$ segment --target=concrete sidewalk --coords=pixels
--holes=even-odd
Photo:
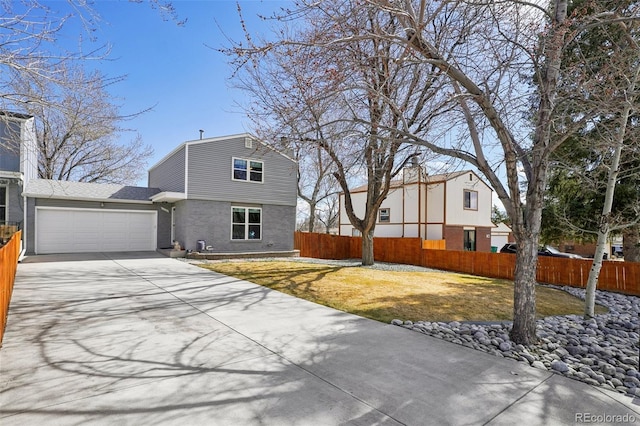
[[[176,425],[448,425],[565,425],[603,418],[593,424],[621,424],[632,419],[640,423],[640,401],[559,376],[400,328],[350,315],[152,253],[134,255],[34,256],[19,266],[4,344],[0,352],[0,424],[4,426],[53,424]]]

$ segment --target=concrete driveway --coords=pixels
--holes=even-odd
[[[3,426],[55,424],[174,425],[484,425],[562,425],[578,423],[587,416],[603,416],[601,424],[615,423],[626,415],[640,422],[638,401],[506,359],[502,359],[400,328],[350,315],[152,253],[48,256],[30,257],[20,264],[3,347],[0,351],[0,422]]]

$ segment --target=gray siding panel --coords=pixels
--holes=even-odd
[[[297,195],[297,180],[296,163],[290,159],[254,141],[254,148],[246,148],[244,137],[200,143],[193,143],[188,145],[188,199],[195,199],[226,201],[295,206]],[[263,183],[232,181],[232,157],[258,160],[264,162],[263,175]]]
[[[231,241],[231,206],[257,206],[252,204],[197,200],[186,200],[176,203],[176,239],[188,250],[196,250],[198,240],[205,240],[207,246],[211,246],[214,252],[223,253],[236,253],[293,250],[293,237],[294,233],[296,208],[294,206],[260,205],[262,209],[262,239],[257,241]]]
[[[8,201],[7,220],[9,222],[13,222],[22,223],[24,219],[24,213],[23,198],[21,197],[22,187],[18,186],[14,184],[10,184],[7,188],[8,196],[7,203]]]
[[[35,249],[35,208],[36,200],[31,198],[27,198],[27,214],[26,221],[27,223],[23,225],[23,229],[25,230],[25,234],[23,236],[23,241],[26,241],[26,254],[33,254]]]
[[[164,161],[149,171],[149,187],[154,188],[158,188],[162,191],[179,192],[185,192],[185,146],[183,146]]]
[[[21,127],[20,123],[11,121],[5,121],[0,118],[0,170],[5,171],[20,172],[20,153]]]

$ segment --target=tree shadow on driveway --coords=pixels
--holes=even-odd
[[[27,264],[20,266],[4,345],[0,352],[0,422],[4,425],[45,424],[366,424],[483,424],[502,417],[520,404],[517,413],[535,413],[535,417],[520,418],[529,425],[569,421],[567,410],[589,407],[593,411],[611,406],[613,399],[605,399],[586,385],[579,389],[563,381],[552,384],[550,374],[391,326],[358,317],[170,259],[121,259],[92,261]],[[577,396],[557,404],[558,398],[572,392]],[[535,393],[542,385],[548,388],[544,394]]]

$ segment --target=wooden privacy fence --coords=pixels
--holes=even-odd
[[[377,261],[415,265],[494,278],[514,280],[515,255],[511,254],[463,251],[423,249],[421,238],[374,238],[374,259]],[[300,256],[327,259],[361,258],[361,237],[338,236],[334,235],[296,232],[294,242],[296,249],[300,250]],[[542,256],[538,258],[537,282],[585,288],[591,266],[592,260],[560,258]],[[598,289],[613,291],[640,296],[640,263],[613,261],[604,261],[598,281]]]
[[[1,346],[7,319],[8,311],[11,298],[20,251],[21,231],[17,231],[13,235],[11,239],[7,244],[0,248],[0,344]]]

